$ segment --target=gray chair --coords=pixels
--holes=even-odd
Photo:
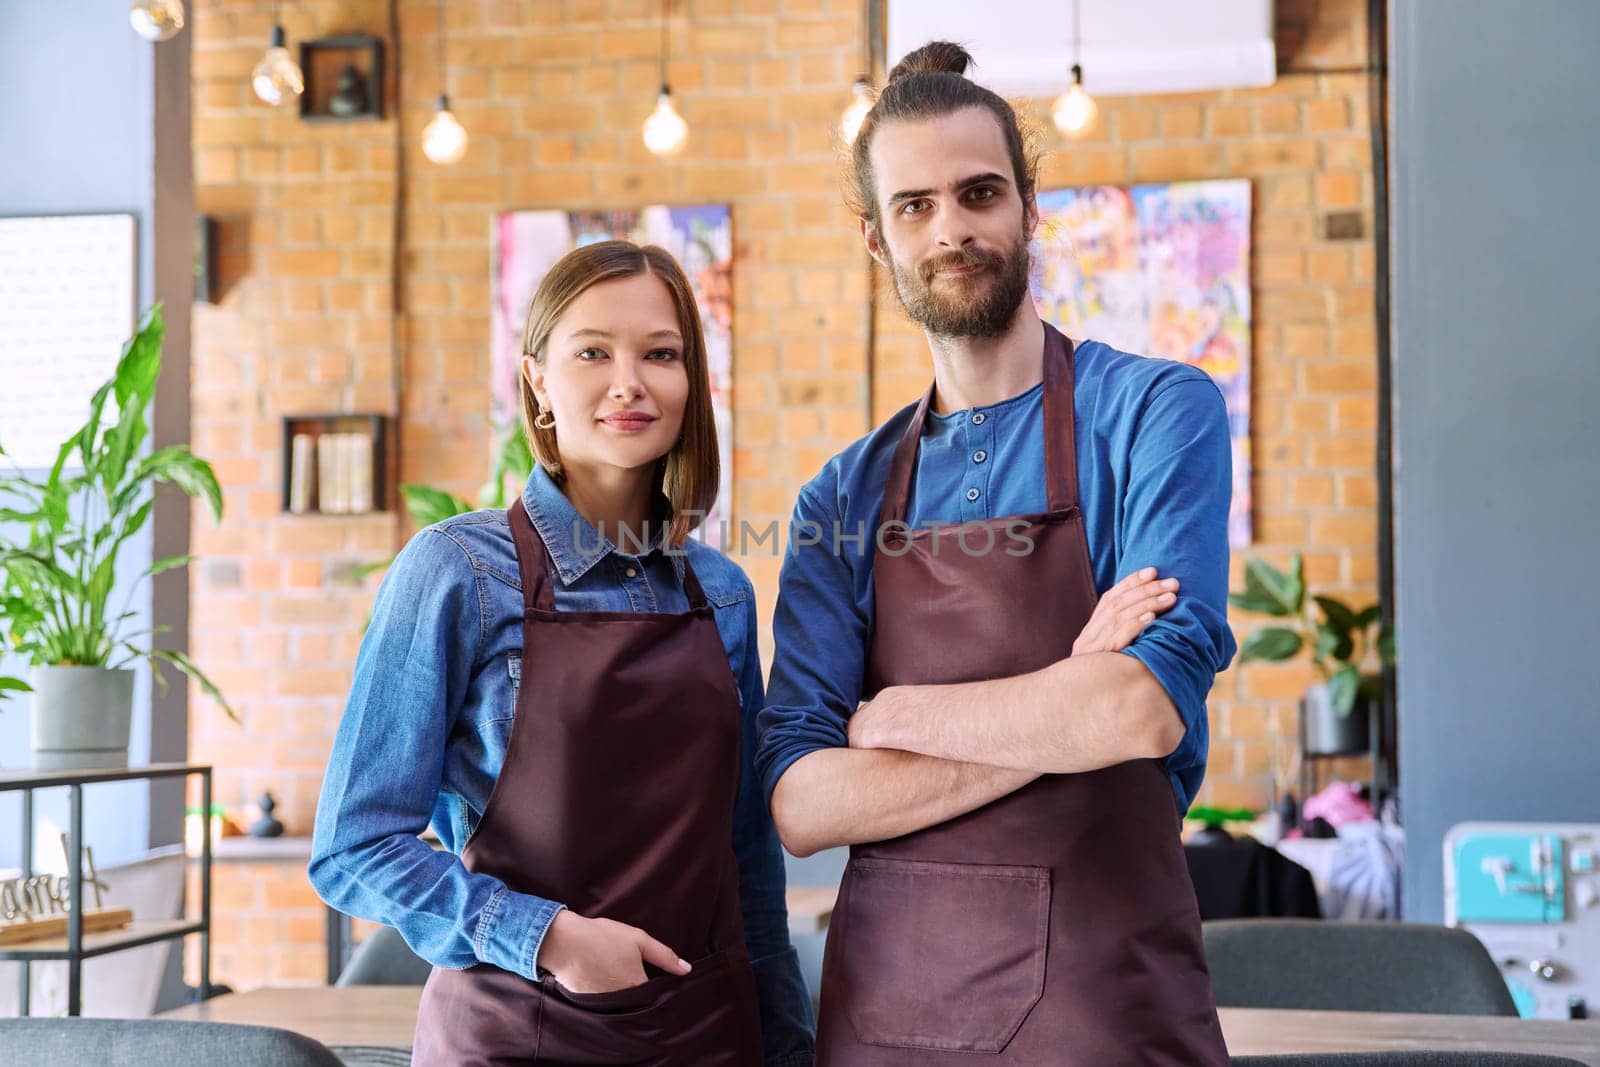
[[[1399,1051],[1393,1052],[1323,1053],[1236,1056],[1231,1058],[1232,1067],[1585,1067],[1581,1062],[1563,1057],[1521,1053],[1469,1051]]]
[[[1500,971],[1482,944],[1466,930],[1420,924],[1269,919],[1245,919],[1203,923],[1203,938],[1218,1007],[1517,1016],[1517,1011]]]
[[[288,1031],[265,1027],[217,1023],[151,1019],[55,1018],[17,1018],[0,1020],[0,1062],[23,1064],[92,1064],[96,1067],[173,1067],[180,1064],[225,1064],[229,1067],[344,1067],[344,1062],[334,1052],[313,1039]]]
[[[397,931],[390,927],[384,926],[378,928],[360,944],[336,981],[337,986],[363,986],[378,985],[401,986],[419,986],[425,983],[432,969],[430,964],[416,955]]]

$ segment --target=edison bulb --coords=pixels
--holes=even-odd
[[[466,131],[450,110],[447,97],[440,96],[436,113],[423,130],[422,149],[427,158],[435,163],[445,165],[454,164],[464,157],[469,139]]]
[[[682,150],[688,135],[688,125],[676,109],[670,91],[663,89],[658,98],[656,107],[645,121],[642,130],[644,143],[649,151],[661,157],[673,156]]]
[[[839,125],[839,132],[845,144],[853,144],[865,119],[874,102],[870,80],[863,76],[856,79],[853,89],[853,98],[842,114]]]
[[[1081,136],[1094,124],[1098,111],[1095,101],[1084,89],[1081,82],[1081,71],[1074,66],[1074,80],[1067,90],[1056,99],[1052,108],[1052,117],[1055,125],[1063,133],[1069,136]]]
[[[284,46],[284,32],[281,26],[275,26],[272,31],[270,47],[253,70],[251,84],[256,96],[267,105],[277,106],[300,95],[304,89],[304,79],[300,68]]]
[[[137,0],[130,8],[129,18],[132,28],[140,37],[153,42],[161,42],[169,40],[178,34],[185,26],[185,13],[181,0]]]

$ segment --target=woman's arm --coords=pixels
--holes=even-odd
[[[411,540],[386,573],[358,654],[350,696],[335,739],[317,811],[309,873],[313,886],[328,904],[344,913],[392,925],[421,957],[438,966],[459,970],[483,962],[533,979],[541,943],[561,904],[511,890],[496,877],[469,872],[455,854],[436,851],[417,837],[427,828],[439,793],[448,738],[460,712],[482,640],[483,611],[471,560],[448,532],[429,527]]]

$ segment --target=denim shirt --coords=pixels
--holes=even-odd
[[[309,875],[320,897],[342,912],[394,926],[421,957],[438,967],[461,970],[484,962],[534,980],[539,946],[562,903],[512,891],[496,877],[468,871],[458,856],[484,811],[507,752],[523,658],[540,652],[522,648],[524,601],[513,539],[505,511],[459,515],[418,532],[384,576],[357,659],[351,692],[334,744],[317,811]],[[741,569],[721,553],[691,538],[684,549],[707,596],[740,693],[744,758],[730,841],[738,862],[744,935],[756,977],[767,1065],[812,1063],[812,1008],[788,934],[783,855],[752,764],[756,717],[764,704],[753,588]],[[689,608],[682,584],[683,556],[653,549],[633,556],[604,541],[542,469],[533,471],[521,498],[552,559],[556,610],[682,612]],[[418,837],[430,823],[445,848],[439,852]]]
[[[1163,686],[1187,728],[1184,738],[1164,762],[1180,813],[1191,805],[1205,775],[1209,741],[1206,702],[1216,674],[1227,667],[1237,648],[1226,618],[1232,464],[1228,417],[1220,390],[1204,372],[1182,363],[1130,355],[1096,341],[1077,344],[1073,406],[1080,504],[1097,595],[1146,565],[1181,582],[1177,603],[1143,630],[1124,653],[1141,661]],[[913,403],[833,459],[799,492],[773,623],[776,646],[756,763],[768,795],[790,765],[813,750],[847,744],[847,721],[860,700],[874,609],[872,578],[874,539],[891,457],[916,408]],[[911,525],[950,524],[1043,512],[1046,506],[1042,385],[995,404],[938,415],[930,412],[919,445],[905,520]],[[1009,549],[1003,537],[992,550]]]

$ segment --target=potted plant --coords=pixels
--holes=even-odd
[[[1386,624],[1379,626],[1379,607],[1376,603],[1358,611],[1333,596],[1315,595],[1307,602],[1302,556],[1297,553],[1287,574],[1261,559],[1249,560],[1245,568],[1245,590],[1229,593],[1230,603],[1243,610],[1284,619],[1286,624],[1259,628],[1242,643],[1237,663],[1260,661],[1285,662],[1307,650],[1322,682],[1310,689],[1300,703],[1306,732],[1306,752],[1313,754],[1356,753],[1367,749],[1372,708],[1382,695],[1382,677],[1373,664],[1394,665],[1394,633]]]
[[[159,664],[168,664],[194,680],[237,722],[237,716],[215,686],[183,652],[153,647],[152,639],[168,627],[129,632],[131,589],[117,611],[110,606],[120,551],[150,519],[156,486],[166,484],[206,501],[217,520],[222,516],[222,493],[210,465],[179,444],[143,454],[149,431],[146,415],[161,369],[162,321],[158,304],[148,311],[122,352],[113,377],[92,395],[87,422],[60,446],[53,466],[44,478],[31,477],[11,463],[12,473],[0,475],[0,520],[10,525],[0,540],[0,603],[13,649],[27,656],[31,666],[31,735],[37,767],[117,766],[126,764],[133,689],[132,661],[147,659],[160,686],[167,686]],[[153,561],[134,582],[187,565],[192,557],[178,556]]]

